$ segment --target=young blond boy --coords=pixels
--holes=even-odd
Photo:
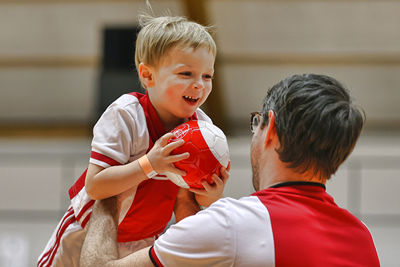
[[[172,163],[187,158],[190,154],[170,155],[171,151],[184,143],[178,141],[168,144],[168,139],[173,136],[168,132],[188,119],[212,121],[199,107],[207,98],[212,89],[212,81],[216,51],[215,43],[205,27],[181,17],[160,17],[140,16],[142,28],[137,37],[135,61],[141,83],[147,90],[146,94],[133,93],[122,96],[109,106],[95,126],[93,132],[92,150],[88,169],[69,190],[71,205],[57,227],[38,261],[38,266],[77,266],[81,248],[85,235],[85,227],[90,217],[94,201],[117,195],[121,208],[118,232],[119,251],[122,256],[152,244],[157,237],[165,228],[174,212],[178,221],[192,212],[185,208],[185,204],[179,196],[189,195],[170,181],[164,174],[170,172],[185,176],[185,172],[174,167]],[[205,190],[195,190],[197,202],[206,207],[222,196],[224,187],[230,174],[222,167],[220,177],[214,175],[215,185],[204,184]]]

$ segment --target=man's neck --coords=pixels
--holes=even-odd
[[[303,173],[296,172],[294,169],[287,167],[287,164],[282,162],[278,159],[275,160],[279,161],[275,163],[269,162],[271,164],[266,164],[264,168],[260,171],[260,190],[267,188],[280,183],[289,182],[311,182],[320,183],[325,185],[326,179],[320,177],[319,173],[315,173],[314,171],[307,171]]]

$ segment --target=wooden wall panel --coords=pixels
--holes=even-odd
[[[94,108],[96,99],[97,71],[95,68],[20,68],[16,69],[0,69],[0,86],[1,90],[0,105],[0,121],[9,123],[46,122],[74,122],[82,123],[91,121],[94,113]]]
[[[386,126],[390,128],[399,128],[400,122],[400,105],[398,105],[400,98],[400,66],[393,66],[377,65],[367,66],[363,65],[357,66],[337,65],[333,66],[319,65],[310,66],[310,65],[303,66],[299,65],[250,65],[240,66],[236,65],[224,65],[223,80],[225,85],[223,93],[228,104],[227,107],[228,112],[234,121],[247,123],[250,112],[260,110],[262,103],[262,99],[266,94],[267,89],[282,79],[290,75],[298,73],[316,73],[330,75],[336,78],[344,84],[350,89],[356,100],[364,109],[367,115],[367,122],[371,127]]]
[[[51,55],[58,56],[72,55],[73,56],[98,55],[101,48],[101,31],[104,26],[117,25],[129,25],[137,23],[137,15],[139,11],[145,9],[144,1],[125,1],[91,2],[83,1],[82,3],[66,1],[62,3],[42,3],[7,5],[2,5],[0,9],[0,31],[2,34],[2,40],[0,43],[0,58],[6,56],[16,56],[21,57],[28,56],[47,56]],[[156,13],[161,13],[167,9],[177,13],[182,12],[179,5],[176,1],[153,1],[154,9]]]
[[[400,53],[400,1],[394,1],[263,1],[236,1],[216,0],[209,1],[211,13],[217,25],[219,41],[224,54],[235,54],[294,53],[379,53],[383,52],[392,53]]]

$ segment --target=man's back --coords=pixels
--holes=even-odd
[[[379,262],[371,235],[365,225],[347,211],[337,206],[326,192],[322,184],[303,182],[281,184],[255,193],[251,196],[237,200],[228,198],[219,201],[197,215],[185,219],[176,226],[172,226],[166,233],[157,240],[151,253],[155,260],[165,266],[183,266],[188,263],[192,266],[323,266],[379,266]]]
[[[274,241],[276,266],[379,266],[379,262],[374,244],[371,235],[364,224],[346,210],[339,207],[335,204],[333,198],[325,192],[324,184],[301,182],[288,182],[254,193],[266,207],[270,217]]]

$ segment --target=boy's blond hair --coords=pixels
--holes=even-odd
[[[216,45],[212,37],[209,32],[209,28],[188,20],[184,17],[178,16],[167,16],[155,17],[145,14],[139,15],[139,23],[142,28],[138,34],[136,43],[135,60],[136,69],[139,70],[139,64],[144,63],[152,66],[157,67],[160,61],[170,48],[180,45],[187,47],[197,48],[198,47],[206,47],[216,57]]]

